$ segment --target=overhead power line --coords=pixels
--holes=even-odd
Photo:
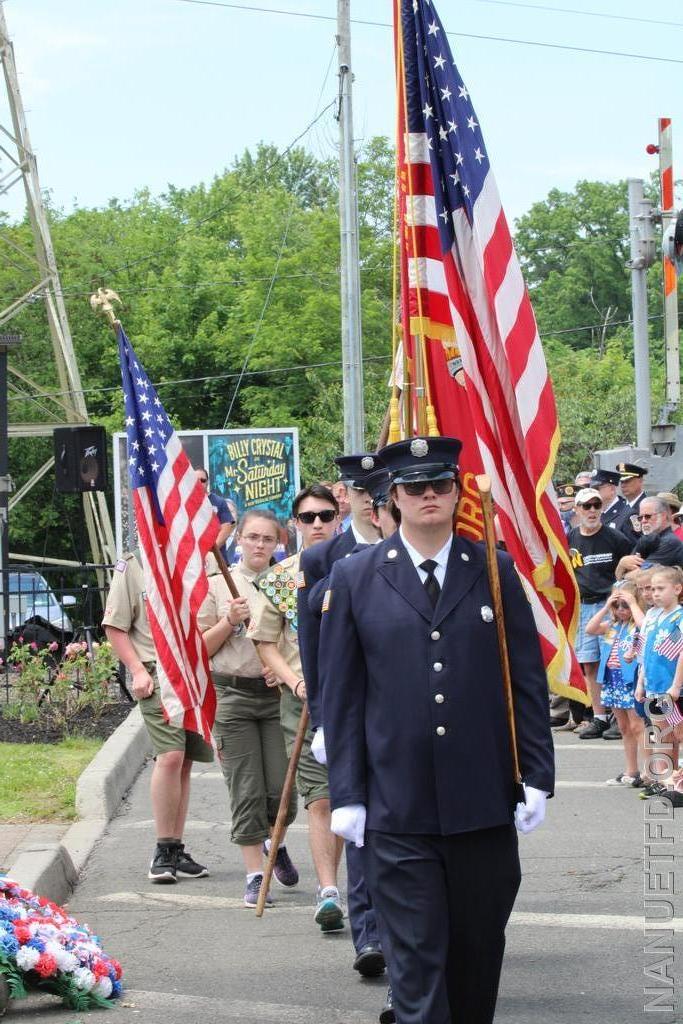
[[[674,64],[683,64],[682,59],[646,54],[607,50],[525,39],[471,33],[447,31],[446,34],[454,38],[467,39],[537,47],[564,51]],[[191,4],[201,6],[225,8],[252,12],[287,16],[319,21],[336,22],[337,17],[287,9],[279,9],[227,2],[223,0],[172,0],[172,2]],[[393,28],[391,23],[351,18],[352,24],[374,27]]]
[[[251,377],[261,377],[284,373],[295,373],[315,369],[322,369],[340,365],[340,359],[278,367],[234,372],[153,382],[156,389],[187,384],[216,382]],[[539,331],[541,339],[559,335],[604,329],[604,322],[558,329],[546,328]],[[119,385],[82,389],[82,394],[102,394],[121,390]],[[390,354],[377,356],[363,356],[363,363],[372,363],[385,360],[387,366],[387,376],[390,372]],[[73,392],[53,392],[41,391],[40,399],[52,398],[57,399]],[[8,402],[33,400],[33,396],[21,395],[8,396]],[[608,329],[619,326],[632,324],[632,320],[629,318],[607,324]],[[650,314],[647,319],[651,321],[663,319],[663,314]],[[678,313],[683,319],[683,309]]]
[[[302,372],[312,369],[318,369],[336,366],[340,366],[340,359],[303,364],[298,364],[289,366],[254,370],[240,371],[222,374],[217,374],[153,382],[157,390],[161,388],[186,384],[225,381],[242,377],[267,376],[281,373],[296,372]],[[81,394],[101,394],[111,392],[121,392],[121,385],[115,385],[84,389]],[[387,362],[387,375],[390,371],[390,355],[385,355],[363,357],[363,362],[371,362],[383,361]],[[59,398],[73,392],[51,392],[41,391],[39,398]],[[27,395],[8,396],[8,401],[21,401],[34,400],[33,396]]]
[[[591,17],[609,20],[616,20],[656,26],[683,28],[683,22],[668,21],[609,13],[594,11],[561,8],[545,5],[524,3],[517,0],[477,0],[477,2],[499,6],[510,7],[586,17]]]

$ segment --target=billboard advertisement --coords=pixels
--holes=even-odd
[[[299,445],[297,428],[252,428],[237,430],[177,431],[178,437],[194,467],[202,466],[208,471],[210,490],[226,499],[236,520],[245,511],[258,507],[271,509],[285,527],[291,517],[293,499],[299,487]],[[134,550],[137,544],[127,466],[126,434],[116,433],[113,446],[117,557],[125,551]]]

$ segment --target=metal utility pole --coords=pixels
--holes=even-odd
[[[666,403],[662,411],[662,421],[667,423],[669,414],[676,410],[680,401],[680,368],[679,345],[678,296],[678,279],[675,265],[665,250],[662,257],[663,267],[664,301],[664,322],[666,349]],[[670,118],[660,118],[658,122],[659,136],[659,158],[662,230],[664,236],[669,227],[676,219],[677,213],[674,203],[674,182],[672,162],[672,127]]]
[[[652,203],[644,198],[643,181],[639,179],[628,179],[629,218],[631,259],[628,265],[631,271],[636,405],[637,440],[638,448],[650,450],[651,441],[651,401],[649,356],[647,289],[647,269],[655,260],[655,248]]]
[[[67,316],[48,222],[44,208],[35,155],[32,150],[19,85],[12,44],[9,38],[3,6],[0,1],[0,51],[12,127],[0,126],[3,139],[0,150],[10,168],[0,176],[0,195],[21,181],[25,189],[28,219],[32,230],[34,250],[23,249],[4,231],[0,231],[0,242],[11,249],[13,257],[19,256],[35,276],[33,283],[6,308],[0,311],[0,325],[4,324],[30,303],[43,302],[45,309],[53,348],[53,364],[56,369],[60,395],[52,395],[9,363],[8,370],[11,377],[10,388],[15,395],[28,399],[43,415],[41,422],[17,423],[7,428],[11,437],[51,436],[55,427],[90,422]],[[113,532],[104,493],[84,494],[84,513],[94,562],[112,562],[115,556]],[[10,510],[53,465],[52,458],[38,470],[9,504]]]
[[[361,452],[364,448],[364,416],[359,257],[359,238],[356,171],[353,134],[351,49],[350,30],[350,0],[338,0],[337,14],[338,24],[337,38],[339,57],[339,150],[340,224],[341,250],[341,317],[344,417],[344,449],[346,453]]]
[[[11,479],[9,473],[8,444],[7,360],[9,347],[17,347],[21,340],[19,335],[0,334],[0,649],[5,650],[9,619],[9,574],[8,500],[11,489]]]

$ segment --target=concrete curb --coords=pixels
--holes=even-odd
[[[124,796],[134,781],[151,751],[147,732],[137,705],[104,744],[98,753],[78,779],[76,793],[76,809],[80,819],[71,826],[59,843],[28,844],[22,848],[7,874],[23,886],[57,903],[62,903],[68,900],[93,849]]]

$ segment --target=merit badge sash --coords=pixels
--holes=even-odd
[[[259,577],[258,584],[260,590],[272,604],[288,621],[293,630],[297,632],[297,584],[295,579],[289,571],[280,565],[275,565]]]

